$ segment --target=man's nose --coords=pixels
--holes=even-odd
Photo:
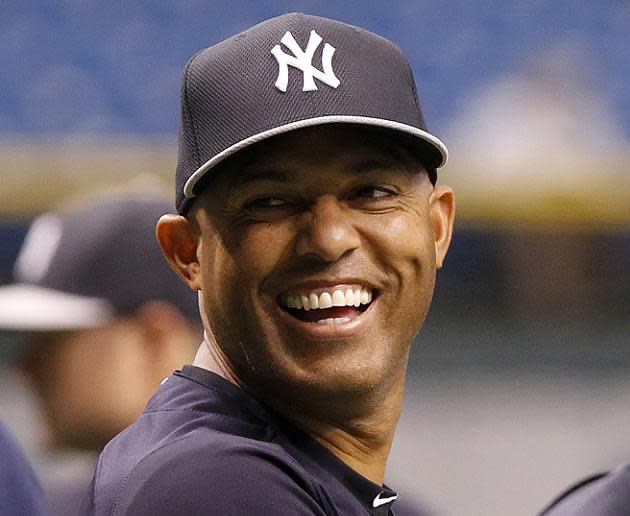
[[[326,195],[317,199],[312,206],[304,215],[304,222],[300,229],[296,246],[296,252],[299,256],[310,257],[326,262],[335,262],[347,253],[359,247],[361,241],[360,236],[353,224],[353,217],[350,209],[334,197]]]

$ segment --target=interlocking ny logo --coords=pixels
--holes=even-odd
[[[278,44],[274,46],[271,52],[277,60],[279,67],[278,77],[274,85],[281,91],[286,93],[288,82],[288,65],[292,66],[302,71],[303,75],[303,86],[302,91],[313,91],[318,90],[314,80],[315,78],[336,89],[340,83],[332,68],[332,58],[336,50],[330,43],[325,43],[322,53],[322,60],[323,72],[313,66],[312,61],[315,52],[322,41],[322,37],[317,34],[315,30],[311,30],[307,45],[304,52],[289,30],[285,33],[281,41],[293,54],[292,56],[285,53]]]

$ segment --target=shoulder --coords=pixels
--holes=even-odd
[[[318,489],[308,474],[279,447],[269,443],[261,443],[230,436],[207,443],[201,434],[174,441],[144,457],[132,470],[115,497],[113,515],[219,514],[224,515],[271,514],[326,514],[320,509]]]
[[[630,514],[630,464],[618,468],[606,474],[595,475],[580,482],[566,491],[542,512],[542,516],[620,516]]]
[[[0,424],[0,482],[0,514],[5,515],[31,514],[36,515],[45,514],[45,503],[41,488],[30,465],[11,437]]]
[[[0,424],[0,453],[4,460],[0,464],[0,472],[3,476],[13,474],[16,470],[20,471],[27,470],[27,463],[20,450],[7,430]]]

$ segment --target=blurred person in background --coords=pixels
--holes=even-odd
[[[0,328],[21,341],[15,363],[35,391],[43,412],[45,446],[41,454],[34,450],[30,453],[54,514],[74,513],[90,480],[97,455],[107,441],[135,420],[162,379],[192,359],[201,334],[195,322],[198,318],[196,298],[177,278],[164,262],[155,237],[155,224],[158,217],[171,207],[169,202],[151,194],[127,194],[123,196],[86,200],[62,210],[40,216],[30,227],[14,268],[15,283],[0,288]]]
[[[6,429],[0,423],[0,514],[4,516],[38,516],[47,514],[43,493],[35,475],[29,463]]]

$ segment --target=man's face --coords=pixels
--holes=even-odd
[[[261,145],[216,175],[193,207],[201,238],[198,255],[206,321],[230,370],[246,388],[262,397],[289,397],[294,401],[319,396],[353,394],[390,386],[404,377],[410,343],[424,321],[432,296],[436,269],[447,250],[452,221],[452,194],[439,201],[419,161],[407,150],[381,134],[349,127],[327,126],[293,132]],[[448,236],[440,246],[436,241],[447,232]]]
[[[190,339],[178,333],[179,325],[172,319],[167,319],[169,312],[160,307],[155,308],[155,303],[146,305],[130,316],[117,318],[100,327],[56,332],[38,332],[31,334],[22,361],[22,366],[31,377],[43,403],[51,434],[51,446],[59,448],[76,448],[100,451],[107,442],[135,420],[143,410],[149,398],[164,377],[189,360],[192,351]],[[148,319],[152,316],[165,322],[152,323]],[[168,325],[167,329],[160,331],[161,324]]]
[[[49,332],[35,333],[30,337],[31,348],[26,358],[27,370],[32,376],[43,400],[51,431],[53,444],[59,447],[99,449],[111,438],[131,423],[140,413],[150,394],[138,374],[141,369],[139,362],[143,357],[139,355],[142,333],[131,321],[118,320],[101,327],[63,332]]]

